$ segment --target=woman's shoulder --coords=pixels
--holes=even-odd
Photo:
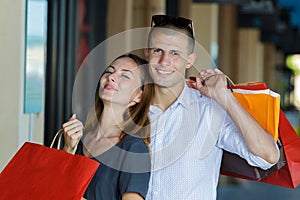
[[[131,152],[141,153],[145,153],[148,152],[146,145],[141,138],[137,136],[128,135],[127,134],[119,144],[122,149],[127,150]]]

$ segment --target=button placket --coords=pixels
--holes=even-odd
[[[155,155],[155,152],[160,151],[163,149],[164,134],[166,120],[166,116],[165,113],[162,113],[157,119],[155,130],[156,130],[155,134],[154,147],[155,145],[154,153]],[[161,172],[159,169],[161,167],[159,166],[155,166],[155,164],[158,164],[162,163],[160,159],[163,159],[160,157],[153,157],[154,161],[153,166],[154,170],[157,170],[158,168],[158,171],[155,172],[155,176],[153,179],[153,195],[156,196],[160,194],[161,186],[160,181],[161,183]]]

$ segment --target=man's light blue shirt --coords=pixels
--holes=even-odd
[[[149,189],[146,200],[181,200],[185,199],[190,200],[215,200],[223,149],[238,154],[246,159],[248,163],[255,166],[259,166],[264,169],[271,167],[271,164],[252,154],[248,150],[243,140],[239,131],[230,118],[220,106],[215,101],[203,96],[197,90],[191,89],[186,84],[178,99],[165,111],[155,106],[151,106],[149,115],[151,120],[151,139],[150,148],[152,153],[151,158],[152,171],[149,185]]]

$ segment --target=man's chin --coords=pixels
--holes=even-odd
[[[157,79],[153,79],[155,85],[160,86],[165,86],[169,81],[159,78],[155,78]]]
[[[163,88],[167,88],[171,87],[171,86],[170,82],[166,81],[156,81],[158,82],[154,82],[157,87]]]
[[[163,88],[169,88],[169,86],[164,84],[156,84],[158,87]]]

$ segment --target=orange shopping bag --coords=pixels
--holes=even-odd
[[[275,142],[278,138],[278,129],[280,106],[280,95],[274,92],[267,88],[266,84],[263,82],[251,82],[239,84],[234,84],[228,77],[228,83],[229,83],[228,87],[232,90],[234,96],[249,114],[268,132],[273,135]],[[189,77],[191,79],[186,81],[189,87],[195,88],[194,81],[195,83],[195,77]]]
[[[51,200],[55,199],[68,200],[80,200],[100,163],[83,156],[70,154],[61,150],[46,147],[42,145],[26,142],[13,157],[1,173],[0,176],[0,199],[7,199],[22,200],[26,199],[37,200]]]
[[[279,122],[280,102],[280,95],[274,92],[269,89],[259,90],[236,89],[233,89],[233,94],[235,97],[244,108],[261,126],[263,128],[268,132],[273,135],[275,141],[279,140],[278,139],[278,126]]]
[[[230,176],[259,181],[273,173],[283,167],[286,163],[282,145],[280,140],[278,140],[278,132],[280,109],[280,95],[268,89],[264,82],[252,82],[240,84],[234,84],[230,81],[231,85],[227,86],[232,89],[232,91],[234,96],[249,114],[268,132],[273,135],[275,142],[276,140],[280,151],[280,157],[279,162],[269,169],[268,170],[264,170],[257,167],[250,166],[245,160],[237,155],[230,152],[224,151],[223,154],[221,168],[221,174]]]

